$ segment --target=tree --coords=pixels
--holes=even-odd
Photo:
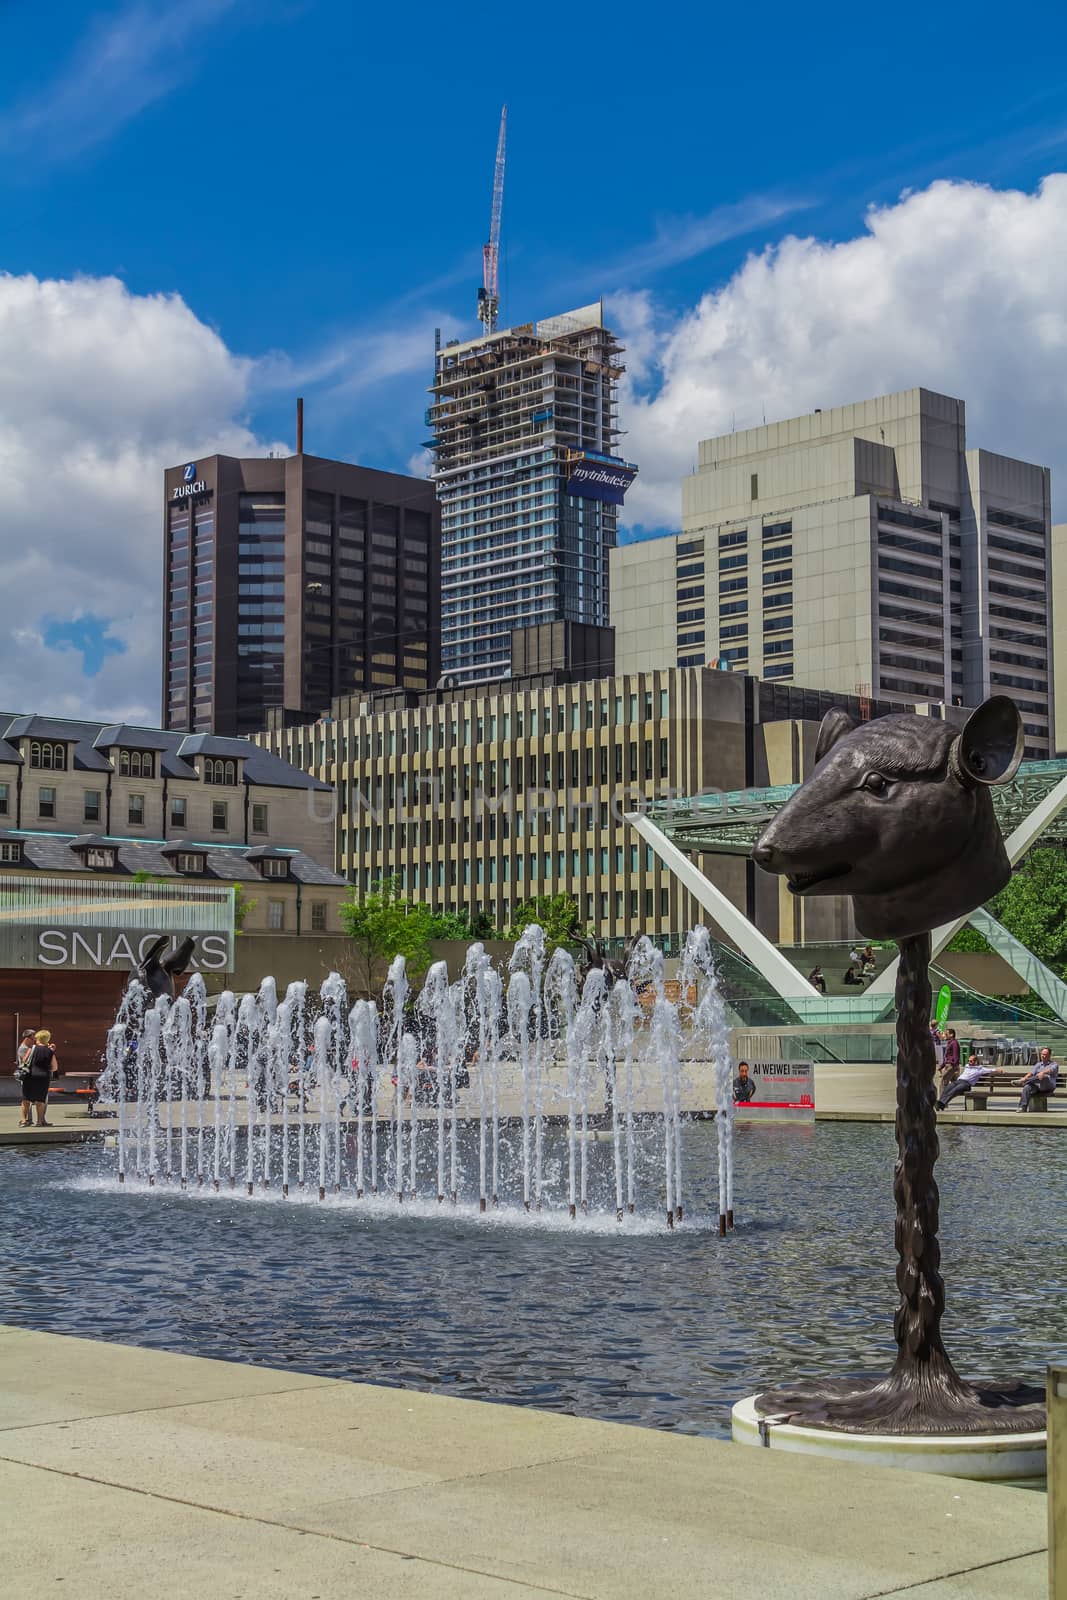
[[[254,909],[257,903],[256,898],[250,898],[240,883],[235,882],[232,886],[234,890],[234,918],[235,934],[240,935],[243,931],[244,922],[249,913]]]
[[[521,904],[516,910],[513,923],[507,934],[509,939],[516,940],[524,929],[535,922],[544,928],[546,952],[549,956],[561,946],[574,941],[584,932],[577,902],[570,894],[561,893],[554,895],[539,895]]]
[[[465,908],[458,911],[430,912],[431,939],[473,941],[500,937],[489,911],[478,910],[471,914]]]
[[[418,976],[429,966],[432,915],[427,907],[405,901],[400,895],[398,878],[392,877],[373,884],[362,900],[357,899],[354,888],[350,900],[339,907],[341,923],[353,943],[358,983],[364,996],[373,997],[379,993],[385,976],[384,967],[397,955],[404,955],[409,975]]]
[[[1047,846],[1032,850],[1006,886],[989,905],[990,913],[1042,961],[1061,977],[1067,976],[1067,852],[1060,848]]]

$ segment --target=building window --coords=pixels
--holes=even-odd
[[[0,864],[20,864],[22,859],[22,846],[20,841],[0,842]]]
[[[143,826],[145,818],[145,805],[144,796],[131,794],[128,798],[128,823],[132,826]]]
[[[101,795],[99,791],[84,791],[83,820],[92,823],[99,822],[101,817]]]
[[[30,747],[30,768],[44,770],[66,770],[66,744],[44,741],[32,741]]]
[[[759,497],[759,485],[757,472],[750,475],[750,499],[755,502]]]
[[[143,777],[154,778],[154,756],[151,752],[131,751],[125,749],[120,752],[119,765],[119,771],[121,776]]]
[[[289,874],[289,864],[286,858],[267,857],[260,862],[262,877],[276,879],[287,878]]]
[[[216,785],[233,786],[236,781],[236,762],[230,759],[214,758],[207,758],[204,763],[203,776],[205,782]]]
[[[213,801],[212,806],[212,831],[228,832],[228,801]]]
[[[269,833],[268,820],[268,807],[266,803],[254,803],[251,809],[252,816],[251,829],[253,833],[264,834]]]
[[[176,860],[177,870],[182,873],[203,873],[205,869],[206,857],[202,854],[190,852],[178,853]]]
[[[52,787],[42,787],[39,791],[38,816],[42,819],[54,819],[56,814],[56,789]]]
[[[5,815],[9,814],[10,792],[10,784],[6,783],[0,783],[0,814]]]
[[[270,900],[267,907],[268,913],[267,924],[270,931],[281,931],[284,927],[284,902],[279,900]]]
[[[170,824],[172,829],[184,830],[187,825],[187,801],[185,797],[172,797],[170,804]]]
[[[89,869],[96,869],[113,870],[116,863],[116,850],[109,848],[91,848],[86,853],[86,864]]]
[[[327,902],[313,902],[311,906],[311,930],[317,932],[325,932],[327,924]]]

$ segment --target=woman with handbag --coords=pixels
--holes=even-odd
[[[59,1068],[57,1055],[48,1030],[37,1030],[34,1046],[24,1059],[25,1074],[22,1080],[22,1127],[31,1126],[31,1107],[37,1106],[37,1127],[50,1127],[46,1116],[48,1095],[52,1077],[58,1074]]]

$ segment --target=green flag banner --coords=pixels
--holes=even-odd
[[[948,985],[944,985],[939,989],[936,1005],[935,1016],[938,1027],[943,1028],[948,1018],[951,1001],[951,990]]]

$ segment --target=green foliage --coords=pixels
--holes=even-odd
[[[170,881],[157,874],[153,874],[142,868],[133,873],[131,879],[132,882],[141,884],[146,883],[162,883]]]
[[[471,914],[464,910],[455,911],[430,912],[431,934],[432,939],[470,941],[491,939],[500,937],[490,914],[483,910]]]
[[[367,997],[378,994],[384,980],[386,964],[396,955],[404,955],[410,976],[418,976],[430,963],[433,916],[428,907],[408,902],[401,898],[398,878],[392,877],[375,883],[361,901],[353,890],[349,900],[339,907],[341,924],[352,941],[357,983]]]
[[[232,886],[234,890],[234,918],[235,932],[238,936],[242,933],[244,922],[249,913],[254,909],[257,903],[256,899],[249,897],[241,884],[235,882]]]
[[[1032,849],[1006,888],[989,904],[990,913],[1042,961],[1061,977],[1067,976],[1067,851],[1054,847]]]
[[[584,933],[577,902],[570,894],[562,893],[554,895],[539,895],[525,902],[516,909],[514,921],[506,936],[513,941],[532,923],[539,923],[545,931],[546,951],[549,955],[561,946],[572,942]]]
[[[976,929],[966,924],[953,938],[946,948],[948,952],[988,953],[991,948],[984,936]]]

